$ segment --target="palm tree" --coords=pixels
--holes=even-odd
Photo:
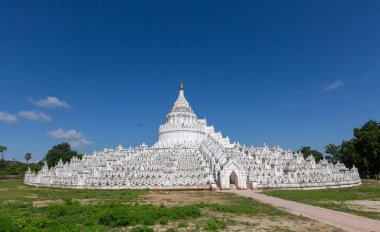
[[[0,146],[0,152],[2,155],[2,156],[1,160],[5,160],[3,158],[4,151],[5,153],[7,151],[7,147],[3,146]]]
[[[24,158],[25,158],[27,162],[27,164],[30,159],[31,159],[32,155],[29,151],[28,153],[26,153]]]

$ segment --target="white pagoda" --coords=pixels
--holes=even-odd
[[[75,157],[65,164],[61,160],[56,166],[49,169],[46,165],[37,174],[27,170],[24,183],[35,186],[61,188],[98,189],[227,189],[233,188],[242,189],[273,188],[319,188],[348,187],[362,184],[357,168],[348,169],[341,163],[334,165],[323,159],[317,164],[313,156],[304,159],[302,153],[296,153],[276,147],[270,148],[265,145],[257,148],[244,146],[234,143],[230,143],[229,137],[223,137],[221,132],[215,132],[214,127],[207,125],[206,119],[198,119],[185,97],[183,84],[181,83],[178,97],[173,107],[166,117],[165,123],[159,127],[158,141],[151,147],[144,144],[134,148],[124,148],[120,145],[114,149],[107,149],[95,152],[91,155],[85,155],[81,160]]]

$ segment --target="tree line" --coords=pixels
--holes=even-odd
[[[32,157],[32,153],[28,152],[24,155],[25,161],[26,159],[26,164],[21,162],[14,159],[12,161],[8,160],[8,161],[4,160],[4,154],[7,150],[7,147],[3,146],[0,146],[0,152],[2,156],[0,162],[0,175],[17,175],[24,174],[29,167],[35,172],[41,170],[42,166],[46,163],[49,168],[56,166],[61,159],[64,163],[68,162],[75,156],[81,159],[83,156],[83,154],[78,154],[77,151],[71,149],[70,145],[65,142],[60,144],[53,146],[46,154],[43,159],[36,163],[29,164],[29,161]]]
[[[304,158],[313,155],[318,163],[324,157],[335,165],[338,162],[343,163],[346,167],[351,168],[354,166],[358,168],[359,174],[363,177],[371,178],[380,174],[380,123],[374,120],[369,120],[359,128],[353,129],[353,138],[342,141],[339,145],[331,144],[325,145],[325,150],[326,156],[317,150],[312,149],[308,146],[303,146],[299,151],[303,153]]]
[[[380,174],[380,123],[374,120],[369,120],[360,128],[354,128],[353,133],[354,137],[348,140],[344,140],[341,144],[337,145],[333,144],[330,144],[325,147],[325,152],[329,154],[329,158],[333,163],[340,162],[351,168],[355,165],[358,169],[360,175],[364,177],[373,177]]]

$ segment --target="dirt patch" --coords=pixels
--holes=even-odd
[[[234,214],[214,212],[206,209],[207,210],[203,210],[204,217],[192,220],[186,221],[187,226],[180,228],[181,221],[177,222],[170,222],[169,224],[164,226],[158,225],[153,226],[154,231],[165,232],[169,228],[174,228],[178,231],[182,232],[189,231],[204,231],[204,227],[207,221],[211,218],[218,218],[227,224],[227,228],[222,231],[245,231],[249,232],[254,231],[298,231],[303,232],[316,231],[337,232],[342,230],[323,224],[323,223],[306,218],[298,217],[281,217],[259,216],[261,217],[254,216]]]
[[[215,217],[222,219],[226,221],[230,219],[236,223],[228,226],[228,231],[288,231],[286,230],[293,231],[340,231],[338,229],[314,220],[303,217],[294,216],[286,217],[255,216],[235,214],[213,212],[208,210],[207,213]]]
[[[5,192],[10,191],[6,188],[0,188],[0,192]]]
[[[31,199],[35,199],[39,198],[39,196],[35,194],[31,194],[25,197]]]
[[[9,203],[14,203],[19,201],[17,200],[7,200],[4,202]]]
[[[343,202],[340,201],[326,200],[321,201],[323,200],[319,201],[314,201],[313,203],[329,204],[340,204]]]
[[[261,216],[238,214],[216,212],[205,208],[202,211],[203,217],[186,221],[187,226],[183,227],[179,226],[181,222],[171,222],[167,225],[164,226],[158,225],[153,226],[154,231],[164,232],[169,228],[174,228],[178,231],[203,231],[206,222],[211,218],[217,218],[222,220],[227,224],[227,228],[225,231],[303,231],[341,231],[338,229],[314,220],[302,217],[290,215],[291,216]],[[210,204],[230,204],[232,199],[231,196],[216,192],[206,191],[152,191],[140,199],[140,203],[170,206],[189,205],[200,203],[202,202]]]
[[[355,200],[351,201],[346,201],[347,204],[359,205],[366,206],[380,206],[380,201],[364,200]]]
[[[100,203],[102,201],[99,199],[73,199],[73,201],[77,202],[81,205],[96,205]]]
[[[43,201],[33,201],[32,204],[33,207],[45,207],[51,205],[61,205],[65,203],[63,200],[45,200]]]
[[[143,203],[159,205],[164,204],[162,205],[168,206],[185,205],[189,205],[199,203],[210,203],[208,204],[217,203],[230,203],[230,201],[227,197],[222,194],[210,191],[152,191],[140,199],[140,202]]]
[[[361,200],[357,200],[353,201],[347,201],[345,202],[348,208],[356,210],[371,212],[375,212],[380,213],[380,201]]]

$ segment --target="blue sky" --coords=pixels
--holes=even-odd
[[[185,85],[185,94],[199,118],[207,117],[208,123],[235,141],[249,145],[259,146],[265,143],[295,150],[305,144],[321,150],[329,143],[337,143],[352,137],[352,129],[371,119],[380,120],[380,1],[323,1],[89,1],[0,1],[0,144],[8,147],[6,158],[22,159],[26,152],[32,152],[34,161],[42,158],[52,146],[69,139],[78,151],[87,153],[107,147],[124,146],[136,146],[144,142],[151,145],[156,141],[158,128],[177,97],[181,76]]]

